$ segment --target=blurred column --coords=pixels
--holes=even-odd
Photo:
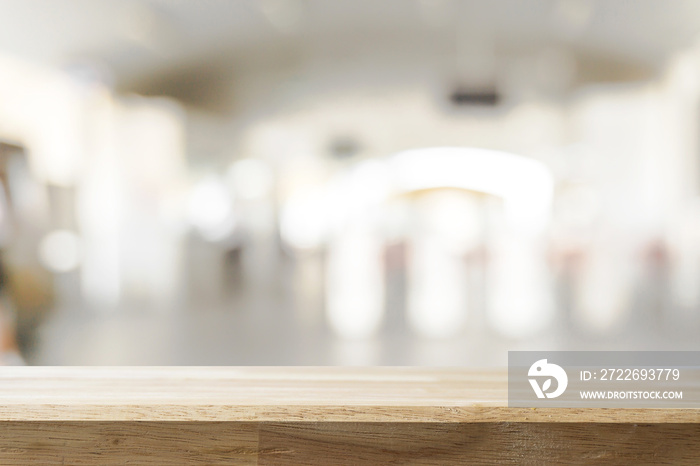
[[[694,199],[682,212],[680,218],[671,223],[668,236],[668,245],[670,252],[669,276],[670,294],[669,309],[666,310],[667,317],[678,329],[700,321],[700,240],[700,199]]]
[[[240,221],[240,229],[245,238],[245,246],[242,253],[242,265],[248,290],[255,290],[268,297],[270,291],[279,284],[278,280],[282,279],[275,272],[281,268],[280,259],[279,237],[276,225],[276,209],[274,201],[275,175],[272,166],[262,158],[246,158],[233,162],[227,172],[227,179],[236,197],[236,212]]]
[[[92,153],[78,192],[78,215],[84,239],[84,260],[82,272],[82,283],[85,296],[99,306],[116,305],[123,295],[156,304],[172,303],[179,290],[183,226],[181,207],[184,194],[184,147],[181,112],[173,102],[156,99],[142,99],[115,101],[105,90],[95,105],[91,129]]]
[[[418,334],[429,337],[447,337],[455,335],[464,329],[468,314],[470,289],[468,264],[465,257],[468,252],[477,246],[481,228],[478,222],[478,206],[466,191],[449,190],[423,194],[417,205],[419,211],[416,216],[422,225],[415,225],[409,240],[408,287],[408,316],[410,325]]]
[[[492,243],[487,275],[488,318],[493,328],[507,337],[522,338],[531,336],[546,328],[552,323],[555,313],[552,281],[546,260],[543,241],[537,237],[526,233],[509,230],[497,233]]]
[[[326,299],[326,310],[330,326],[341,336],[348,338],[365,338],[373,336],[379,329],[384,317],[384,297],[383,242],[367,225],[352,225],[334,236],[329,245],[327,258]]]
[[[423,237],[415,237],[411,240],[409,259],[408,311],[409,321],[413,329],[421,335],[431,337],[449,337],[462,331],[466,322],[468,307],[467,301],[469,289],[467,268],[463,258],[449,251],[437,238]]]
[[[124,291],[134,298],[143,299],[150,305],[163,305],[169,308],[176,303],[181,289],[184,231],[185,230],[182,205],[186,188],[184,160],[184,114],[181,106],[172,100],[136,98],[124,101],[119,124],[118,149],[125,181],[123,221],[121,228],[124,240],[121,244],[120,253]]]
[[[77,192],[77,214],[79,226],[83,237],[83,261],[81,269],[82,292],[87,301],[100,307],[117,305],[121,291],[120,260],[119,256],[121,215],[124,207],[123,200],[121,172],[116,147],[116,104],[106,90],[96,95],[93,103],[91,124],[89,129],[90,145],[90,156]]]
[[[572,319],[578,327],[593,333],[603,334],[619,329],[631,312],[633,287],[638,278],[639,273],[635,274],[635,263],[629,248],[624,245],[622,240],[614,241],[609,239],[604,241],[599,240],[590,245],[585,254],[573,287],[573,299]]]

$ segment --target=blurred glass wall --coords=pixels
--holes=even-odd
[[[700,320],[700,5],[695,2],[540,0],[461,1],[457,0],[376,1],[268,0],[259,2],[0,0],[0,260],[2,267],[0,345],[6,363],[55,364],[354,364],[503,365],[512,349],[696,349]]]

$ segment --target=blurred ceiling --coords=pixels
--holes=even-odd
[[[243,68],[251,69],[269,62],[291,61],[303,59],[338,59],[365,54],[385,55],[418,53],[463,55],[554,46],[572,49],[587,56],[599,57],[606,64],[656,69],[675,51],[694,43],[700,31],[700,2],[688,0],[583,1],[579,0],[530,0],[463,1],[449,0],[276,0],[254,1],[203,0],[197,1],[171,0],[0,0],[0,51],[50,66],[78,70],[87,67],[101,71],[120,90],[140,90],[157,85],[166,94],[176,94],[183,89],[204,89]]]

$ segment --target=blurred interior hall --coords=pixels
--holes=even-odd
[[[358,365],[505,366],[508,350],[698,350],[700,326],[700,1],[615,0],[239,0],[0,0],[0,364],[59,365]]]

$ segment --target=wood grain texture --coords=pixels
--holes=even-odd
[[[700,458],[700,426],[693,424],[656,424],[540,423],[408,423],[396,424],[374,423],[303,423],[299,424],[265,424],[261,426],[259,464],[416,464],[420,465],[449,464],[679,464],[699,464]],[[328,463],[323,463],[322,458],[333,459]]]
[[[700,464],[700,418],[697,409],[508,409],[505,370],[479,371],[460,369],[385,368],[16,368],[0,368],[0,464],[510,464]]]
[[[11,421],[41,420],[47,421],[221,421],[256,422],[324,421],[343,422],[523,422],[700,423],[700,409],[612,409],[606,408],[556,409],[507,408],[507,373],[503,370],[442,369],[373,367],[369,368],[248,367],[244,368],[205,367],[129,368],[100,367],[90,368],[58,367],[0,367],[0,420]]]
[[[98,464],[132,464],[153,465],[176,464],[257,464],[258,451],[258,425],[243,423],[197,422],[103,422],[99,421],[71,422],[14,422],[0,422],[0,464],[68,464],[75,465]]]
[[[0,464],[143,465],[190,464],[194,465],[249,464],[271,465],[288,464],[322,465],[391,464],[436,465],[441,464],[697,464],[700,457],[700,426],[694,424],[499,423],[305,423],[171,422],[110,422],[96,421],[46,422],[14,422],[0,422]]]

